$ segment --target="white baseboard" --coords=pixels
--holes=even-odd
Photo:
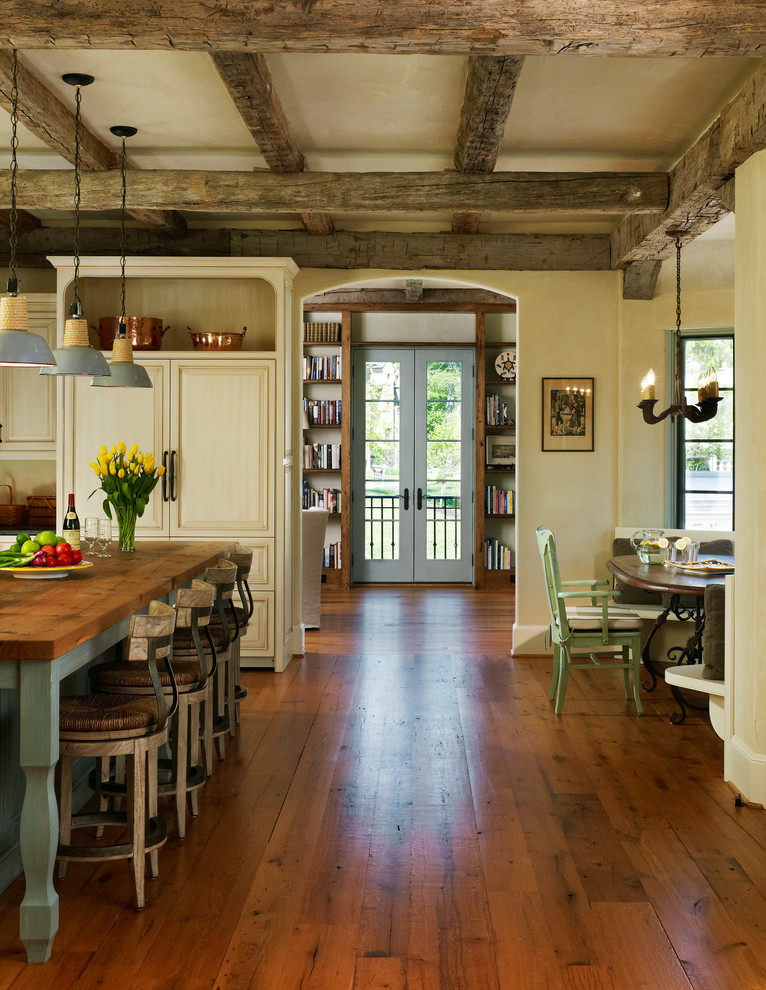
[[[512,634],[512,654],[523,655],[551,655],[551,647],[545,647],[545,636],[550,626],[524,626],[514,623]]]
[[[766,754],[756,753],[734,734],[725,750],[724,775],[726,781],[733,785],[747,802],[766,807]]]

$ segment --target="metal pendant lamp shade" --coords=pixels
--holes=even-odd
[[[110,375],[106,376],[100,375],[93,378],[90,385],[100,387],[133,387],[152,388],[152,382],[146,369],[134,363],[133,349],[131,340],[127,333],[125,318],[125,257],[126,251],[125,228],[126,200],[126,160],[125,139],[136,134],[138,129],[130,126],[115,126],[110,128],[111,132],[122,139],[121,160],[122,193],[121,216],[121,303],[118,335],[113,342],[112,359],[110,365]]]
[[[7,287],[8,295],[0,299],[0,366],[17,367],[38,367],[55,365],[55,360],[49,346],[42,336],[29,332],[26,298],[18,293],[18,283],[16,275],[17,217],[16,202],[17,152],[17,120],[18,98],[17,75],[17,54],[14,48],[11,98],[12,106],[11,116],[12,130],[11,149],[12,153],[11,170],[10,248],[9,277]]]
[[[81,87],[91,84],[94,80],[92,76],[78,73],[68,73],[61,78],[76,89],[75,140],[75,171],[74,276],[74,298],[69,317],[66,321],[62,346],[54,350],[55,368],[41,368],[40,375],[62,375],[77,376],[110,375],[109,367],[102,353],[90,346],[87,321],[83,314],[82,305],[79,296],[79,218],[80,196],[80,119]]]

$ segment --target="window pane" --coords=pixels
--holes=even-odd
[[[437,399],[456,401],[461,400],[461,364],[457,362],[427,362],[427,400]]]
[[[732,529],[733,509],[733,495],[716,495],[688,493],[686,497],[686,510],[685,527],[691,529],[707,529],[728,530]]]

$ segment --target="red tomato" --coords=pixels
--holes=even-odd
[[[73,557],[71,552],[59,552],[56,558],[54,558],[59,566],[71,566],[73,563]]]
[[[72,550],[71,552],[72,560],[73,564],[78,565],[82,560],[82,553],[78,550]]]
[[[48,567],[53,567],[57,566],[58,562],[56,556],[46,556],[44,559],[43,566]]]
[[[54,556],[56,552],[54,547],[51,545],[46,545],[41,547],[41,552],[48,556]]]
[[[62,542],[55,546],[55,553],[60,554],[63,552],[71,552],[72,549],[70,544],[66,542]]]

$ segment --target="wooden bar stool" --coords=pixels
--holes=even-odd
[[[157,662],[161,659],[167,676],[174,685],[169,659],[176,616],[175,610],[165,603],[152,601],[146,614],[137,614],[131,618],[127,644],[128,662],[148,670],[153,690],[151,696],[139,697],[94,694],[61,698],[59,723],[60,745],[60,804],[58,860],[60,877],[64,875],[67,861],[130,859],[132,864],[136,907],[143,908],[145,901],[145,860],[149,855],[151,875],[158,876],[158,849],[167,839],[167,825],[157,814],[157,752],[168,738],[168,721],[177,705],[177,692],[172,688],[170,705],[161,685]],[[103,810],[72,816],[72,764],[76,757],[93,757],[108,762],[111,757],[127,757],[126,811]],[[72,828],[95,827],[100,835],[104,826],[126,826],[124,841],[109,845],[98,842],[91,845],[71,845]]]
[[[176,618],[171,666],[178,694],[177,710],[170,724],[170,760],[159,760],[158,793],[174,799],[177,836],[182,839],[185,835],[187,800],[192,817],[198,814],[197,791],[206,780],[206,772],[200,761],[200,736],[205,724],[206,710],[212,703],[210,677],[211,669],[200,639],[200,629],[207,628],[216,593],[214,585],[193,579],[191,587],[178,590],[175,606]],[[92,690],[100,693],[145,696],[153,692],[148,670],[125,660],[104,663],[93,667],[89,673]],[[185,643],[190,638],[195,649],[192,655],[176,656],[175,644],[180,638]],[[118,794],[122,790],[121,783],[116,781],[101,785],[103,790]],[[172,691],[171,679],[164,672],[159,675],[166,696]],[[209,751],[212,747],[212,736],[203,738]]]
[[[215,586],[216,592],[214,607],[208,628],[215,651],[215,672],[212,678],[213,690],[213,704],[208,707],[204,735],[210,734],[214,740],[219,759],[225,759],[225,737],[229,732],[234,710],[234,683],[230,669],[234,642],[238,634],[237,620],[233,602],[237,568],[233,562],[220,558],[217,565],[206,569],[204,581]],[[189,633],[180,629],[174,638],[174,654],[176,658],[196,653],[196,647]],[[205,765],[209,775],[213,771],[209,761]]]
[[[233,641],[232,648],[231,673],[233,682],[234,700],[233,716],[229,720],[229,734],[233,737],[240,720],[240,702],[247,697],[247,688],[240,684],[241,664],[241,639],[245,632],[254,610],[254,603],[248,580],[253,558],[253,550],[240,544],[235,544],[226,551],[225,558],[235,564],[237,568],[236,582],[240,605],[232,607],[237,626],[237,634]],[[214,612],[210,623],[215,626],[220,624],[220,617]]]

